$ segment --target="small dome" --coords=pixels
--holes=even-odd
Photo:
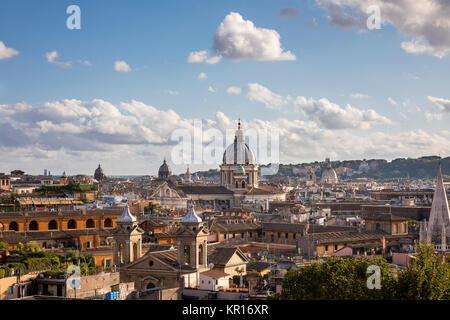
[[[236,133],[234,143],[228,146],[225,151],[223,155],[223,164],[256,164],[256,158],[253,152],[244,139],[243,133],[240,126],[240,121]]]
[[[127,205],[124,210],[122,214],[117,220],[118,223],[129,223],[136,222],[136,218],[132,215],[129,209],[129,206]]]
[[[189,210],[187,214],[181,219],[181,223],[201,223],[202,221],[202,220],[196,213],[194,209],[194,206],[191,204],[189,208]]]
[[[172,175],[170,168],[167,164],[166,160],[164,158],[164,161],[162,165],[160,167],[158,171],[158,177],[161,179],[166,179],[170,176]]]
[[[243,166],[241,165],[237,168],[237,172],[242,173],[240,174],[245,174],[245,170]]]
[[[94,177],[97,181],[101,181],[101,180],[105,179],[105,177],[103,169],[102,170],[100,163],[97,169],[96,169],[94,173]]]

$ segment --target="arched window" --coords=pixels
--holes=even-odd
[[[138,245],[139,244],[135,243],[133,245],[133,261],[138,259],[139,258],[138,255]]]
[[[150,282],[150,283],[147,284],[146,288],[147,290],[155,288],[155,284],[154,284]]]
[[[88,219],[86,222],[86,228],[89,229],[95,228],[95,224],[93,219]]]
[[[32,231],[37,231],[39,229],[38,224],[35,220],[34,220],[30,222],[29,225],[29,230]]]
[[[104,227],[107,228],[112,228],[113,224],[112,226],[112,220],[110,218],[106,218],[108,219],[105,219],[104,223]]]
[[[242,181],[242,188],[245,188],[245,181]]]
[[[203,252],[204,254],[203,246],[201,243],[199,246],[199,264],[202,265],[203,265]]]
[[[70,229],[75,229],[77,228],[76,221],[72,219],[68,221],[68,223],[67,228]]]
[[[12,231],[17,231],[19,230],[17,222],[14,221],[10,223],[9,226],[9,230]]]
[[[236,188],[239,188],[239,185],[237,181],[236,182]]]
[[[51,220],[50,222],[49,220],[48,226],[48,230],[56,230],[58,228],[57,223],[55,220]]]
[[[190,265],[190,247],[186,245],[184,247],[184,259],[185,265]]]

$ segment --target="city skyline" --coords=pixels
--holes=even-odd
[[[205,128],[234,129],[240,117],[244,128],[261,130],[275,128],[280,130],[280,163],[300,163],[314,161],[382,158],[387,159],[439,155],[444,157],[450,154],[450,132],[445,125],[450,109],[450,97],[447,92],[450,45],[447,38],[450,6],[440,1],[402,1],[401,10],[385,1],[371,1],[380,7],[381,29],[367,30],[365,10],[370,1],[329,1],[274,1],[212,3],[205,1],[190,3],[132,3],[97,1],[76,1],[81,11],[81,30],[69,30],[66,25],[67,9],[74,1],[6,2],[0,5],[0,147],[3,172],[19,169],[32,173],[41,173],[45,167],[55,173],[91,173],[100,162],[109,175],[155,174],[164,157],[169,159],[174,142],[169,139],[176,129],[192,130],[194,119],[202,119]],[[206,165],[190,165],[193,171],[219,167]],[[184,164],[171,167],[176,172],[185,172]]]

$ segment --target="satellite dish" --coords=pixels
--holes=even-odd
[[[213,269],[214,268],[214,264],[213,263],[209,263],[208,265],[209,269]]]

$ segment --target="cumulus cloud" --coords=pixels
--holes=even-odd
[[[441,58],[450,53],[450,6],[450,2],[446,0],[400,0],[396,1],[386,0],[316,0],[319,6],[327,10],[331,23],[344,28],[354,28],[365,29],[368,16],[366,12],[367,8],[372,5],[377,5],[380,9],[382,22],[392,25],[402,34],[411,40],[402,42],[401,46],[405,52],[412,54],[426,54],[435,56]]]
[[[393,98],[389,97],[387,99],[390,104],[393,105],[397,105],[397,103]]]
[[[247,97],[250,101],[254,101],[262,103],[269,109],[280,109],[286,104],[287,104],[290,99],[290,97],[285,98],[282,96],[273,92],[267,88],[257,83],[249,83],[247,86]]]
[[[362,110],[347,105],[344,109],[337,104],[330,102],[326,97],[319,100],[315,100],[312,98],[308,99],[302,96],[298,96],[294,102],[295,109],[319,124],[323,127],[330,129],[369,129],[372,123],[376,123],[391,124],[392,122],[387,118],[378,114],[374,109]]]
[[[198,79],[203,80],[201,79],[206,79],[207,78],[207,74],[205,72],[201,72],[198,76]]]
[[[202,50],[204,51],[191,52],[187,58],[186,62],[191,63],[199,63],[214,64],[219,63],[222,57],[218,56],[208,57],[208,54],[206,50]]]
[[[99,159],[107,159],[116,174],[155,174],[163,155],[170,157],[172,148],[177,143],[170,138],[175,129],[184,129],[192,133],[195,119],[184,118],[172,110],[162,110],[135,100],[116,105],[101,99],[87,101],[73,100],[50,101],[40,105],[32,105],[25,103],[0,106],[0,151],[4,167],[13,169],[19,167],[28,170],[32,169],[37,160],[43,159],[57,172],[70,171],[70,166],[75,169],[90,168],[86,173],[90,173],[96,166]],[[431,134],[422,130],[401,132],[396,134],[381,132],[341,130],[337,134],[336,130],[325,127],[319,122],[283,118],[268,120],[255,119],[242,120],[243,130],[269,131],[274,129],[279,131],[280,161],[294,163],[324,159],[327,155],[339,159],[414,157],[440,153],[450,154],[450,131],[444,131]],[[227,129],[233,131],[236,127],[236,121],[221,112],[217,112],[215,116],[202,121],[204,130],[217,129],[225,134]],[[155,163],[154,168],[149,167],[149,158]],[[129,159],[133,159],[133,166],[127,166]],[[256,149],[255,151],[259,160],[263,159]],[[361,116],[352,111],[349,116]],[[216,165],[205,164],[205,169]]]
[[[19,51],[15,50],[16,49],[5,47],[7,46],[3,43],[5,42],[0,41],[0,60],[5,59],[11,58],[18,55],[19,53]]]
[[[208,89],[209,92],[214,93],[217,91],[211,86],[209,86]]]
[[[57,61],[57,60],[59,57],[59,53],[56,51],[50,51],[52,52],[47,52],[45,56],[48,62],[52,64],[55,64],[64,68],[69,68],[72,66],[72,62],[70,61],[62,62],[64,61]]]
[[[426,112],[425,114],[425,118],[429,121],[442,120],[442,114],[438,113],[432,113]]]
[[[231,86],[229,87],[228,87],[226,91],[228,95],[240,95],[242,90],[241,89],[241,88],[235,86]]]
[[[217,54],[224,56],[232,60],[258,60],[262,61],[279,60],[295,60],[296,56],[289,51],[285,51],[281,46],[279,33],[275,30],[257,27],[249,20],[244,20],[240,14],[235,12],[231,12],[224,19],[216,30],[213,40],[213,47]]]
[[[117,73],[118,72],[126,73],[131,71],[131,67],[128,65],[126,61],[120,60],[119,61],[115,61],[114,65],[114,69]]]
[[[450,112],[450,100],[442,98],[438,98],[430,96],[428,96],[428,99],[439,108],[440,111],[445,112]]]
[[[174,90],[165,90],[164,93],[168,95],[177,96],[179,95],[179,92]]]
[[[360,93],[354,93],[356,94],[351,94],[351,97],[354,99],[366,99],[370,97],[366,94]]]

